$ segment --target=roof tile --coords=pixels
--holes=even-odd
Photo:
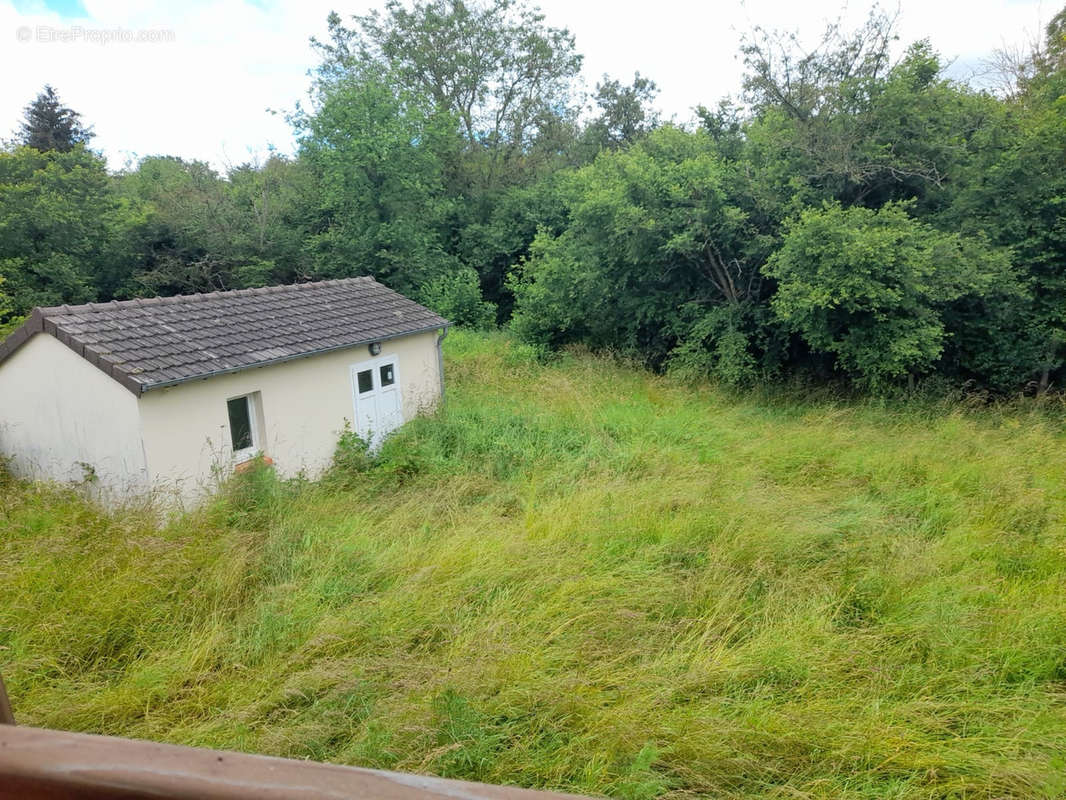
[[[439,315],[367,277],[212,293],[37,309],[29,321],[0,344],[0,363],[36,331],[51,333],[80,354],[87,345],[97,354],[100,368],[141,392],[167,385],[387,338],[447,326],[448,322]]]

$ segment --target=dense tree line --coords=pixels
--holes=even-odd
[[[654,111],[656,83],[638,73],[629,85],[606,76],[587,97],[577,90],[581,61],[573,37],[518,0],[425,0],[412,6],[392,0],[379,12],[346,20],[332,14],[308,102],[290,116],[300,142],[297,154],[217,172],[206,164],[156,156],[113,175],[91,147],[92,130],[48,88],[30,105],[16,140],[0,151],[0,329],[38,305],[213,290],[370,273],[466,325],[505,324],[546,350],[575,342],[636,356],[649,365],[742,385],[800,375],[883,391],[928,378],[1008,393],[1062,382],[1066,335],[1066,9],[1052,20],[1043,43],[1025,57],[1001,55],[997,68],[1004,86],[994,94],[945,77],[945,64],[927,40],[896,53],[893,20],[876,10],[856,32],[830,26],[817,49],[801,51],[793,37],[757,28],[742,43],[746,74],[741,97],[699,110],[696,125],[665,124]]]

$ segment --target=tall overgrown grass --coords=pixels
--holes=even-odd
[[[343,448],[333,472],[317,483],[279,481],[265,468],[245,475],[209,506],[159,527],[147,512],[102,512],[66,490],[5,481],[0,489],[0,664],[20,722],[37,725],[631,798],[692,796],[803,798],[1057,797],[1066,794],[1066,438],[1058,416],[1036,405],[979,409],[728,395],[574,352],[550,363],[505,337],[457,334],[448,337],[448,408],[407,426],[374,458]]]

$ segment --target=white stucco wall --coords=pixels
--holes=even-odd
[[[53,337],[42,333],[35,335],[0,366],[0,454],[8,458],[15,473],[26,478],[80,483],[89,474],[95,474],[94,487],[110,497],[121,499],[143,493],[148,485],[144,450],[142,446],[137,397]]]
[[[365,345],[267,366],[148,391],[139,400],[141,426],[148,471],[153,485],[189,504],[217,485],[217,477],[229,475],[233,467],[226,400],[258,392],[260,417],[259,436],[263,452],[272,459],[279,474],[290,477],[303,471],[313,479],[330,463],[341,430],[354,416],[350,366],[371,358]],[[440,384],[435,331],[383,342],[380,357],[395,354],[398,358],[398,378],[401,386],[405,421],[439,402]]]

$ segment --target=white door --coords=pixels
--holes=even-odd
[[[351,375],[354,405],[355,432],[376,449],[387,435],[403,424],[402,400],[399,380],[397,359],[394,355],[359,363],[351,367]]]

